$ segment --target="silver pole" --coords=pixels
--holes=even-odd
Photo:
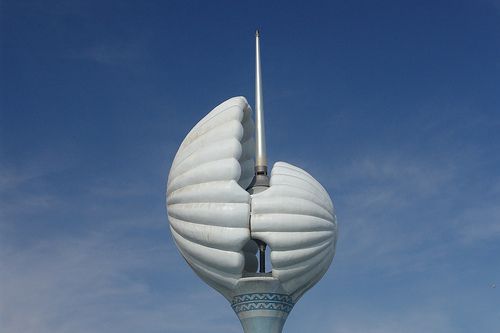
[[[250,194],[255,194],[265,190],[269,187],[269,179],[267,173],[267,161],[265,137],[264,119],[263,110],[262,84],[261,73],[260,49],[259,36],[259,32],[257,29],[256,34],[256,59],[255,104],[256,139],[255,144],[255,175],[253,180],[247,189]]]
[[[267,174],[267,160],[265,138],[262,89],[262,87],[260,52],[259,32],[257,29],[256,34],[256,66],[255,101],[256,111],[255,115],[256,123],[256,144],[255,167],[255,176],[248,190],[250,194],[256,194],[269,188],[269,178]],[[265,256],[267,244],[263,241],[256,239],[254,239],[259,249],[260,258],[259,263],[259,273],[265,273]]]
[[[264,174],[267,174],[267,162],[266,149],[263,107],[262,85],[261,72],[260,49],[259,35],[259,31],[257,29],[256,34],[256,68],[255,99],[256,113],[255,117],[256,121],[256,157],[255,166],[257,174],[264,172]]]

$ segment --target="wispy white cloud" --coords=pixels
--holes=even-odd
[[[200,331],[214,332],[235,330],[239,325],[236,320],[227,319],[234,316],[223,298],[212,292],[207,296],[207,289],[193,283],[188,287],[180,289],[178,284],[172,285],[167,281],[175,275],[183,272],[174,267],[179,261],[168,242],[151,244],[151,240],[121,237],[100,232],[79,237],[70,236],[66,239],[53,239],[25,249],[0,247],[0,260],[1,264],[0,283],[0,330],[7,333],[26,332],[48,333],[71,332],[184,332]],[[146,278],[151,274],[164,279],[164,283],[153,283]],[[212,311],[204,311],[209,307]]]
[[[402,156],[387,155],[389,156],[367,156],[360,160],[353,161],[335,173],[335,186],[338,190],[337,198],[340,202],[341,210],[336,211],[339,218],[341,237],[339,244],[342,248],[343,255],[350,257],[361,257],[369,253],[373,264],[386,269],[389,262],[395,267],[406,267],[411,269],[412,265],[401,265],[401,260],[407,260],[416,264],[414,256],[419,250],[421,244],[429,238],[427,221],[419,221],[415,217],[415,212],[423,208],[423,202],[435,196],[453,180],[456,174],[454,167],[449,164],[436,165],[423,160],[413,159]],[[412,228],[408,228],[408,223],[412,223]]]
[[[499,212],[495,200],[484,201],[477,193],[468,193],[468,201],[464,200],[463,189],[469,185],[470,180],[467,176],[476,162],[477,156],[464,153],[456,155],[450,153],[439,156],[415,156],[404,152],[397,155],[389,153],[369,154],[331,170],[324,172],[335,177],[320,177],[328,180],[327,187],[333,188],[333,198],[337,207],[340,235],[338,245],[338,260],[348,262],[359,271],[370,272],[384,272],[384,274],[403,274],[411,272],[419,272],[440,265],[459,248],[466,246],[466,239],[468,243],[499,237]],[[491,179],[490,188],[484,190],[494,192],[498,180]]]
[[[309,304],[315,308],[309,308],[302,306],[296,306],[287,322],[284,331],[292,333],[306,331],[314,327],[314,332],[335,333],[399,333],[406,332],[410,333],[431,332],[456,332],[457,325],[453,318],[449,302],[436,296],[429,299],[416,299],[402,307],[398,307],[393,304],[387,304],[384,299],[371,300],[367,294],[367,299],[361,300],[353,298],[340,300],[332,299],[324,306]],[[293,313],[298,310],[303,313]]]
[[[451,319],[442,309],[432,308],[413,308],[400,311],[396,314],[383,313],[373,309],[360,314],[359,310],[351,314],[352,316],[335,316],[336,320],[331,323],[331,328],[324,331],[326,332],[339,333],[400,333],[441,332],[439,333],[455,332]]]
[[[400,205],[409,200],[433,195],[439,192],[457,176],[456,164],[449,160],[436,161],[403,154],[385,154],[371,155],[353,160],[335,171],[334,187],[344,190],[351,189],[349,194],[353,196],[350,200],[351,205],[373,207],[373,204],[383,208],[387,204]],[[360,200],[361,195],[365,200]]]
[[[64,156],[49,150],[35,152],[26,161],[18,163],[0,163],[0,200],[1,204],[0,213],[0,239],[5,236],[5,231],[10,228],[15,229],[17,225],[13,222],[21,215],[30,215],[35,216],[42,213],[59,209],[65,206],[67,202],[62,195],[50,190],[46,185],[46,180],[49,178],[64,172],[77,163],[77,158],[71,159],[72,153]],[[5,161],[9,160],[5,155]]]
[[[492,203],[484,203],[476,207],[467,207],[455,223],[457,228],[457,232],[460,236],[460,240],[467,244],[500,238],[500,207],[497,202]]]
[[[66,57],[73,59],[88,61],[103,65],[124,66],[137,66],[138,63],[148,58],[147,48],[142,41],[135,41],[123,42],[125,41],[103,42],[88,46],[78,50],[73,50],[67,53]]]
[[[224,299],[199,281],[177,253],[169,236],[166,217],[151,216],[148,211],[127,209],[122,206],[130,201],[144,200],[153,190],[140,180],[126,180],[115,182],[99,178],[79,186],[79,192],[72,196],[67,196],[50,185],[64,172],[73,167],[73,162],[64,164],[60,157],[49,154],[42,154],[16,167],[1,166],[0,171],[3,180],[0,189],[2,202],[0,228],[0,331],[5,333],[120,332],[173,332],[184,333],[196,331],[214,332],[239,330],[239,324],[230,307]],[[59,224],[56,232],[40,234],[27,240],[23,238],[23,227],[28,236],[32,234],[26,216],[35,216],[34,220],[41,219],[45,212],[55,212],[57,217],[64,210],[73,211],[74,218]],[[96,222],[84,230],[75,227],[82,223],[81,213]],[[181,287],[183,279],[191,282],[185,287]],[[16,235],[15,239],[8,239],[8,235]]]
[[[79,58],[93,61],[98,63],[105,64],[120,64],[130,59],[134,59],[137,55],[136,50],[128,48],[121,46],[101,45],[97,45],[81,50],[78,55],[74,55],[75,58]]]
[[[3,161],[0,162],[0,193],[4,191],[13,190],[26,183],[32,181],[42,178],[48,175],[63,171],[78,163],[78,159],[72,154],[67,152],[72,151],[67,146],[65,150],[66,154],[58,154],[58,150],[53,147],[48,150],[43,150],[36,152],[22,163],[12,164],[5,163],[5,161],[9,161],[9,157],[4,155],[2,157]]]

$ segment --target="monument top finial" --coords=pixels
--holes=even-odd
[[[256,30],[256,34],[255,41],[256,45],[255,52],[256,56],[255,57],[255,110],[255,175],[253,180],[248,189],[251,194],[257,193],[268,188],[269,186],[269,180],[267,170],[267,160],[265,136],[264,115],[263,104],[262,85],[260,51],[260,35],[259,30]]]
[[[260,43],[259,39],[260,35],[259,31],[257,29],[256,36],[256,65],[255,69],[256,73],[255,90],[255,110],[256,132],[256,159],[255,164],[256,168],[263,168],[267,169],[266,142],[265,144],[264,112],[263,107],[262,85],[261,66],[260,47]]]

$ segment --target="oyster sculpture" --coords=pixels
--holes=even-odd
[[[276,162],[268,176],[263,115],[259,35],[257,31],[256,38],[256,114],[254,123],[252,110],[244,97],[234,97],[216,107],[194,126],[180,146],[172,164],[167,183],[167,209],[171,233],[180,253],[198,276],[227,299],[239,318],[246,333],[281,333],[286,318],[299,298],[319,281],[328,269],[334,256],[337,236],[337,223],[332,202],[326,190],[306,171],[285,162]],[[266,272],[266,248],[270,253],[270,271]]]

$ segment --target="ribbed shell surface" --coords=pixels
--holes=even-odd
[[[229,295],[241,276],[245,265],[245,255],[247,259],[246,265],[256,266],[256,257],[245,252],[254,252],[256,248],[245,246],[250,238],[249,218],[250,214],[250,196],[245,190],[252,180],[254,173],[254,124],[251,116],[252,112],[244,97],[235,97],[219,105],[206,116],[191,130],[182,143],[174,159],[167,183],[167,208],[171,232],[179,250],[188,263],[201,278],[224,295]]]
[[[279,279],[283,288],[292,296],[295,302],[306,291],[319,281],[327,270],[334,256],[337,236],[337,224],[332,202],[327,192],[313,177],[303,170],[283,162],[278,162],[273,167],[270,179],[270,188],[252,196],[251,225],[251,236],[267,243],[271,249],[272,276]]]

